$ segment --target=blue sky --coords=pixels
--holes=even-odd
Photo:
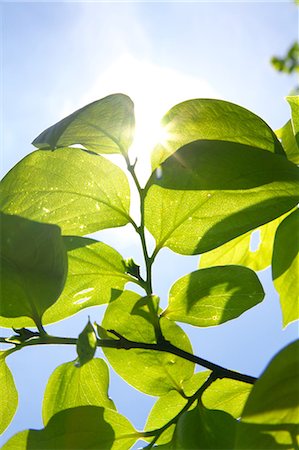
[[[30,142],[45,128],[85,104],[115,92],[122,92],[131,96],[136,105],[137,122],[145,136],[145,125],[149,123],[148,148],[155,125],[170,107],[182,100],[199,97],[217,97],[240,104],[264,118],[272,128],[279,128],[288,120],[289,110],[284,98],[295,84],[294,78],[278,74],[270,67],[269,60],[273,54],[282,55],[298,34],[298,12],[292,2],[223,2],[216,2],[12,2],[2,2],[2,89],[3,93],[2,126],[1,173],[5,173],[20,159],[33,150]],[[267,296],[263,304],[246,313],[241,319],[215,328],[199,329],[184,327],[190,335],[196,353],[220,364],[257,376],[275,352],[297,336],[297,328],[295,323],[282,332],[278,300],[270,281],[270,275],[267,271],[261,275],[267,290]],[[1,439],[1,443],[20,429],[41,427],[40,411],[42,395],[48,376],[58,364],[75,358],[75,349],[42,349],[33,348],[12,356],[9,361],[20,392],[20,406],[13,424]],[[180,276],[196,269],[198,258],[175,255],[165,249],[158,257],[154,274],[155,291],[165,299],[170,286]],[[141,428],[153,400],[128,387],[112,373],[111,394],[121,412],[127,415],[137,428]],[[118,229],[113,234],[109,231],[100,232],[96,237],[115,247],[126,257],[132,256],[141,261],[141,256],[133,234],[123,243],[124,230]],[[94,320],[99,320],[99,312],[92,310],[51,328],[49,332],[76,335],[83,329],[89,312]]]

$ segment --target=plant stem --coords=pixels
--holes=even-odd
[[[142,343],[129,340],[125,338],[118,333],[111,330],[106,330],[115,335],[119,339],[97,339],[97,346],[100,347],[130,350],[128,349],[142,349],[169,353],[175,355],[213,371],[218,378],[227,378],[232,379],[250,384],[254,384],[257,380],[257,378],[247,375],[228,369],[178,348],[170,343],[169,341],[163,340],[157,343]],[[21,344],[17,344],[14,348],[7,350],[10,354],[25,347],[35,345],[43,345],[47,344],[60,345],[77,345],[77,338],[60,337],[48,335],[42,335],[42,336],[32,338]],[[6,341],[6,338],[0,337],[0,343],[10,344],[11,343]]]

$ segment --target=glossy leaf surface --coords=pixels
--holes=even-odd
[[[298,291],[299,281],[299,210],[297,209],[285,218],[278,228],[275,237],[272,265],[272,275],[275,288],[279,294],[283,318],[283,325],[286,326],[293,321],[299,319]]]
[[[150,395],[162,395],[173,389],[181,390],[183,381],[192,376],[195,364],[171,354],[151,350],[133,349],[128,350],[103,348],[105,354],[115,371],[128,383],[137,389]],[[148,343],[155,343],[156,339],[152,316],[149,310],[147,297],[141,297],[133,292],[125,291],[121,296],[109,304],[102,323],[103,328],[116,331],[126,338],[134,341]],[[161,326],[164,337],[172,343],[187,351],[192,352],[191,345],[187,336],[177,325],[165,318],[160,321]]]
[[[255,230],[244,234],[208,252],[201,255],[199,265],[201,268],[218,265],[236,264],[246,266],[255,271],[265,270],[271,263],[274,239],[277,227],[283,218],[279,216],[279,218],[262,226]],[[253,246],[255,240],[258,241],[258,245]]]
[[[92,405],[95,406],[101,406],[105,408],[115,409],[114,402],[108,397],[109,379],[109,373],[107,365],[103,359],[98,358],[94,358],[87,363],[80,367],[76,367],[73,361],[65,363],[56,368],[50,377],[48,381],[44,396],[43,405],[43,422],[46,425],[51,417],[60,411],[75,407]]]
[[[18,393],[14,381],[13,376],[9,368],[6,363],[5,358],[5,352],[0,352],[0,396],[1,400],[0,417],[0,434],[2,434],[8,426],[12,420],[16,411],[18,404]]]
[[[67,254],[61,236],[59,227],[55,225],[42,224],[13,215],[8,215],[1,213],[1,294],[0,311],[1,315],[10,318],[25,316],[32,318],[35,322],[39,322],[45,311],[56,301],[63,289],[67,272]]]
[[[166,246],[179,254],[199,254],[210,250],[285,213],[297,204],[299,197],[299,169],[283,156],[241,144],[208,140],[196,141],[183,147],[171,156],[153,173],[146,186],[145,213],[145,224],[156,240],[157,250]]]
[[[122,94],[114,94],[92,103],[76,111],[44,131],[33,141],[33,145],[41,149],[54,149],[58,147],[68,147],[75,144],[79,144],[91,151],[98,153],[127,153],[128,149],[132,142],[134,130],[134,105],[130,98]]]
[[[274,357],[252,389],[244,408],[242,415],[242,421],[245,423],[258,425],[265,434],[269,433],[272,437],[275,437],[278,443],[291,445],[292,440],[289,431],[299,434],[299,405],[298,401],[299,395],[299,386],[298,382],[299,372],[299,341],[297,340],[286,347]],[[237,442],[241,448],[248,448],[248,434],[245,429],[241,428],[238,437]]]
[[[201,327],[217,325],[233,319],[237,317],[260,302],[264,297],[264,292],[258,278],[254,272],[247,268],[240,266],[218,266],[199,270],[194,272],[179,279],[171,288],[169,296],[169,305],[163,313],[163,317]]]
[[[215,99],[193,99],[181,103],[173,107],[162,119],[163,135],[164,139],[156,146],[152,154],[152,166],[154,170],[168,157],[182,146],[193,141],[201,139],[208,140],[226,141],[244,144],[277,153],[283,154],[283,150],[280,143],[271,129],[262,119],[246,109],[233,103]]]
[[[82,406],[61,411],[54,415],[44,429],[40,430],[28,430],[18,433],[9,440],[2,448],[4,450],[51,450],[55,449],[64,450],[126,450],[132,446],[137,438],[137,434],[128,420],[116,412],[112,410],[94,406]]]
[[[53,152],[49,151],[36,151],[27,156],[16,165],[3,179],[0,186],[1,191],[0,206],[4,212],[21,216],[43,222],[54,223],[60,226],[64,235],[68,234],[83,235],[106,228],[123,226],[129,222],[129,187],[127,178],[121,169],[100,155],[91,155],[80,149],[63,148]]]
[[[299,164],[299,141],[297,145],[297,143],[295,138],[294,133],[292,122],[290,119],[285,125],[285,126],[278,130],[276,132],[277,137],[280,139],[286,154],[289,160],[296,164]]]

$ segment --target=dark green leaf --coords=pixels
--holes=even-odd
[[[78,358],[75,364],[78,368],[82,366],[88,362],[93,359],[96,350],[97,344],[97,338],[94,328],[89,319],[87,324],[83,330],[79,335],[77,342],[77,350]]]
[[[16,214],[34,220],[56,224],[60,226],[63,234],[83,235],[106,228],[124,226],[130,221],[129,212],[129,187],[127,178],[121,169],[100,155],[91,155],[79,149],[64,148],[54,152],[48,151],[35,151],[19,162],[4,178],[1,182],[0,206],[3,211],[10,214]]]
[[[241,266],[220,266],[205,269],[201,269],[181,278],[172,286],[169,296],[169,305],[162,314],[172,320],[183,322],[202,327],[217,325],[233,319],[239,316],[243,313],[263,300],[264,296],[264,292],[261,284],[254,271]]]
[[[122,349],[103,348],[105,354],[114,369],[125,381],[141,391],[151,395],[162,395],[173,389],[180,391],[184,381],[192,376],[194,369],[194,364],[190,362],[171,354],[151,350],[135,349],[126,350]],[[154,325],[155,321],[147,304],[151,300],[147,297],[141,297],[133,292],[125,291],[122,295],[108,305],[102,324],[106,330],[114,330],[126,338],[136,342],[152,343],[156,342],[155,330]],[[173,344],[189,352],[193,352],[187,335],[178,326],[166,318],[162,318],[160,322],[164,337]]]
[[[152,166],[154,170],[168,157],[182,146],[196,140],[228,141],[248,145],[273,152],[283,154],[283,150],[279,142],[271,128],[260,118],[251,112],[240,106],[225,101],[214,99],[195,99],[186,101],[175,106],[163,117],[162,122],[164,139],[156,146],[152,154]]]
[[[75,144],[79,144],[91,151],[102,154],[105,153],[127,153],[128,149],[132,142],[133,138],[135,120],[134,117],[134,105],[130,98],[122,94],[114,94],[92,103],[76,111],[44,131],[33,141],[33,145],[41,149],[54,149],[58,147],[68,147]]]
[[[278,228],[275,237],[272,264],[272,274],[275,287],[279,294],[283,318],[283,325],[286,326],[293,321],[299,318],[298,298],[299,266],[299,210],[297,209],[286,217]]]
[[[82,406],[61,411],[54,415],[44,429],[40,430],[28,430],[18,433],[9,440],[2,448],[2,450],[51,450],[55,449],[64,450],[128,450],[134,443],[139,436],[127,419],[116,412],[112,410],[94,406]]]
[[[80,367],[75,367],[74,361],[65,363],[56,368],[50,377],[45,391],[43,403],[43,419],[45,426],[51,417],[59,411],[80,406],[86,406],[90,405],[97,406],[101,406],[105,408],[115,409],[113,401],[108,397],[109,379],[109,373],[107,365],[103,359],[95,358]]]
[[[39,323],[44,313],[57,299],[62,291],[67,273],[67,254],[61,236],[59,227],[55,225],[46,225],[16,216],[1,213],[1,291],[0,314],[5,317],[10,318],[25,316],[32,318],[35,323]]]
[[[171,156],[153,173],[146,186],[145,213],[145,224],[156,240],[157,251],[163,247],[168,247],[174,251],[183,254],[197,254],[206,252],[248,231],[273,220],[293,208],[299,200],[299,169],[283,156],[241,144],[222,141],[197,141],[183,147]]]
[[[7,365],[5,360],[6,352],[0,351],[0,396],[1,400],[0,417],[0,434],[2,434],[8,426],[12,420],[17,408],[18,404],[18,393],[14,383],[14,380],[11,372]]]

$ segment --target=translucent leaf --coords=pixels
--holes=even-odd
[[[61,411],[54,415],[50,420],[45,428],[41,430],[28,430],[15,434],[2,448],[2,450],[50,450],[54,449],[65,450],[127,450],[132,446],[138,437],[137,433],[127,419],[118,413],[112,410],[94,406],[82,406]]]
[[[257,382],[255,383],[246,403],[242,415],[242,422],[248,424],[253,424],[259,427],[263,434],[275,438],[279,444],[289,444],[292,449],[292,441],[299,432],[299,386],[298,382],[299,372],[299,339],[286,347],[273,358]],[[255,447],[248,447],[248,442],[252,443],[252,439],[246,428],[241,427],[238,433],[237,440],[237,448],[255,448]],[[256,449],[262,447],[258,445],[259,439],[256,439]],[[299,440],[297,435],[297,445],[299,444]]]
[[[299,197],[299,169],[283,156],[241,144],[221,141],[196,141],[183,147],[171,156],[153,173],[146,186],[145,211],[145,224],[156,240],[157,250],[166,246],[179,254],[199,254],[209,251],[246,232],[269,222],[290,210],[297,204]]]
[[[181,103],[173,107],[162,119],[163,135],[163,139],[155,148],[152,154],[152,166],[154,170],[168,157],[182,146],[196,140],[213,140],[226,141],[244,144],[277,153],[283,154],[283,150],[279,142],[271,128],[260,118],[251,112],[240,106],[225,101],[214,99],[193,99]]]
[[[108,397],[109,379],[109,373],[107,365],[104,360],[98,358],[94,358],[87,363],[80,367],[75,367],[74,361],[65,363],[56,368],[50,377],[48,381],[44,396],[43,405],[43,419],[45,426],[51,417],[59,411],[80,406],[86,406],[90,405],[97,406],[101,406],[105,408],[115,409],[113,401]]]
[[[79,144],[91,151],[102,154],[117,153],[126,154],[132,142],[133,138],[135,120],[134,117],[134,105],[130,98],[122,94],[114,94],[92,103],[76,111],[41,133],[33,142],[34,146],[41,149],[54,149],[58,147],[68,147],[75,144]]]
[[[276,131],[276,136],[280,139],[286,154],[289,160],[296,164],[299,164],[299,144],[297,144],[294,134],[294,130],[293,129],[291,120],[289,120],[282,128]],[[299,111],[298,109],[298,113],[299,115]]]
[[[0,352],[0,396],[1,400],[0,417],[0,434],[2,434],[8,426],[12,420],[16,411],[18,404],[18,393],[14,383],[14,380],[12,374],[5,361],[5,352]]]
[[[247,268],[240,266],[220,266],[205,269],[201,269],[179,279],[171,288],[169,295],[169,304],[162,315],[170,319],[201,327],[217,325],[238,317],[243,313],[263,300],[264,296],[264,292],[261,284],[255,272]]]
[[[208,252],[201,255],[199,265],[200,268],[218,265],[236,264],[246,266],[256,271],[265,270],[271,263],[273,247],[275,233],[278,225],[282,221],[283,217],[279,217],[279,218],[262,226],[255,230],[244,234]],[[258,241],[258,245],[254,246],[254,241]]]
[[[78,357],[75,363],[76,367],[81,367],[88,362],[93,359],[96,350],[97,344],[97,339],[94,327],[88,319],[88,323],[78,337],[76,349],[77,351]]]
[[[57,300],[63,289],[67,272],[67,255],[58,226],[43,224],[12,215],[1,214],[1,291],[0,314],[8,318],[23,316],[31,317],[35,323],[39,324],[45,311]]]
[[[44,313],[43,320],[44,324],[56,322],[70,316],[87,307],[108,303],[114,295],[116,291],[123,290],[124,286],[132,278],[125,274],[125,270],[122,257],[118,252],[111,247],[103,243],[87,238],[72,236],[64,236],[62,239],[67,250],[68,260],[68,273],[65,285],[62,293],[57,301]],[[32,326],[31,320],[23,317],[21,318],[8,319],[0,317],[0,326],[19,328],[17,327]]]
[[[195,364],[168,353],[149,350],[137,349],[126,350],[122,349],[103,348],[105,354],[114,370],[128,383],[137,389],[150,395],[162,395],[173,389],[181,390],[183,381],[192,376]],[[128,339],[139,342],[150,343],[156,343],[153,319],[148,306],[149,298],[141,297],[133,292],[125,291],[122,295],[108,305],[102,324],[103,328],[116,331]],[[160,320],[163,336],[173,344],[186,351],[193,352],[187,335],[177,325],[165,318]]]
[[[299,145],[299,96],[289,96],[285,98],[288,102],[291,108],[292,116],[292,124],[294,132],[294,134],[298,147]]]
[[[54,223],[60,226],[63,234],[83,235],[106,228],[124,226],[130,221],[129,214],[129,187],[127,178],[122,170],[102,156],[88,154],[85,150],[65,148],[54,152],[48,151],[36,151],[27,156],[16,165],[3,179],[0,186],[0,207],[4,212],[18,215],[43,222]]]
[[[299,319],[298,293],[299,279],[299,210],[297,209],[285,218],[278,228],[275,236],[272,265],[272,275],[275,288],[279,294],[283,318],[283,325],[286,326],[293,321]]]

